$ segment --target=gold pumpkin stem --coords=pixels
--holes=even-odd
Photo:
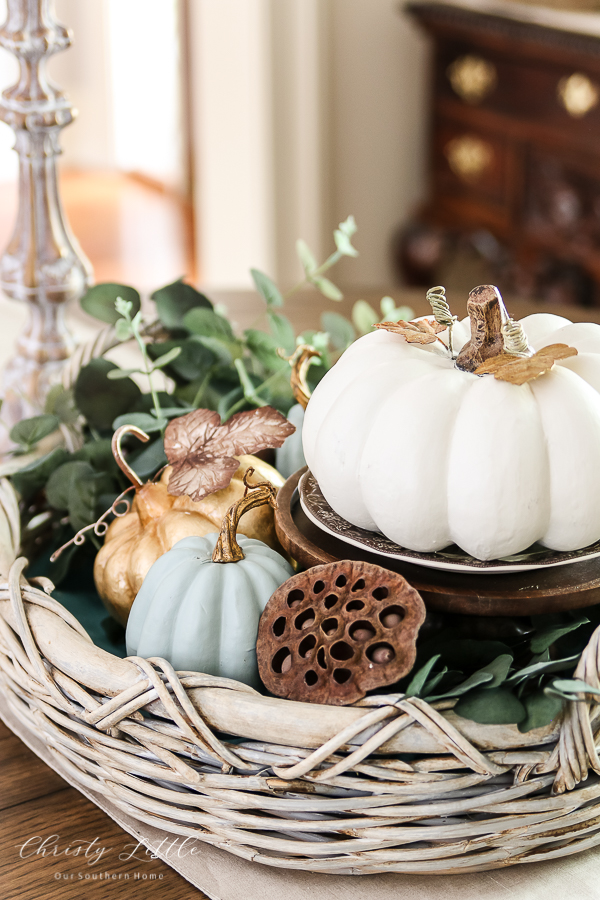
[[[133,434],[145,443],[150,440],[149,436],[143,431],[134,425],[125,424],[117,429],[113,435],[111,445],[113,455],[117,464],[133,485],[138,488],[143,486],[143,482],[127,463],[124,457],[121,445],[122,438],[127,434]]]
[[[254,485],[249,483],[248,479],[254,474],[254,468],[249,468],[245,473],[243,479],[246,490],[245,496],[235,502],[228,510],[222,523],[219,536],[212,557],[214,563],[224,563],[237,562],[243,560],[245,556],[236,538],[239,521],[245,512],[269,503],[275,510],[277,506],[277,490],[269,481],[261,482]]]
[[[289,362],[292,368],[290,381],[293,394],[296,401],[306,410],[311,394],[307,379],[307,375],[313,358],[321,356],[320,352],[310,345],[300,344],[291,356],[287,357],[282,351],[278,351],[281,357]]]

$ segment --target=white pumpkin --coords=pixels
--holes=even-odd
[[[459,370],[439,342],[423,345],[407,343],[403,336],[385,331],[370,333],[353,344],[319,383],[306,410],[303,432],[304,455],[329,504],[338,514],[356,526],[380,532],[407,549],[433,553],[453,543],[482,561],[514,554],[538,541],[550,548],[563,551],[579,549],[600,540],[600,325],[574,323],[553,314],[534,314],[521,322],[535,351],[556,342],[576,347],[578,355],[556,364],[550,372],[521,386]],[[470,324],[467,318],[453,327],[453,345],[459,350],[470,337]],[[447,342],[447,331],[439,336]]]

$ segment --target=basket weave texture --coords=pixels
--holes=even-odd
[[[433,704],[398,694],[367,697],[352,707],[327,707],[268,698],[237,682],[190,672],[176,672],[164,659],[118,658],[96,647],[76,619],[50,595],[52,584],[43,578],[27,583],[22,575],[27,560],[16,560],[6,583],[0,586],[0,683],[14,714],[45,741],[59,764],[75,782],[106,797],[130,816],[173,833],[199,839],[246,859],[277,867],[338,874],[473,872],[570,855],[600,844],[600,765],[595,742],[600,707],[588,694],[569,704],[560,724],[523,735],[513,726],[478,726],[451,713],[452,700]],[[600,628],[582,655],[575,677],[600,688]]]

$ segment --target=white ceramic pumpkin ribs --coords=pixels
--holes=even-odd
[[[548,373],[521,386],[459,369],[439,341],[423,345],[407,343],[403,336],[385,331],[372,332],[352,345],[318,385],[307,408],[303,430],[304,453],[327,501],[340,516],[357,526],[382,533],[406,549],[431,553],[454,543],[477,559],[495,559],[521,552],[537,541],[554,550],[576,550],[600,540],[600,325],[573,323],[559,316],[540,313],[521,321],[534,351],[561,342],[577,349],[578,355],[557,363]],[[470,340],[470,322],[467,318],[453,327],[453,345],[459,351]],[[447,344],[447,331],[438,336]]]

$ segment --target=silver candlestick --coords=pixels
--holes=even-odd
[[[72,341],[64,322],[65,302],[82,295],[93,279],[92,268],[69,229],[59,195],[56,162],[60,153],[59,138],[62,129],[73,121],[76,112],[64,94],[47,79],[46,62],[51,55],[68,48],[71,43],[71,33],[54,19],[53,0],[8,0],[7,19],[0,31],[0,45],[15,55],[21,67],[18,82],[3,92],[0,102],[0,116],[15,132],[15,148],[19,158],[19,205],[14,234],[0,261],[0,287],[8,297],[28,303],[29,320],[17,343],[15,355],[7,365],[4,375],[4,401],[2,418],[9,425],[41,410],[52,375],[72,350]]]

